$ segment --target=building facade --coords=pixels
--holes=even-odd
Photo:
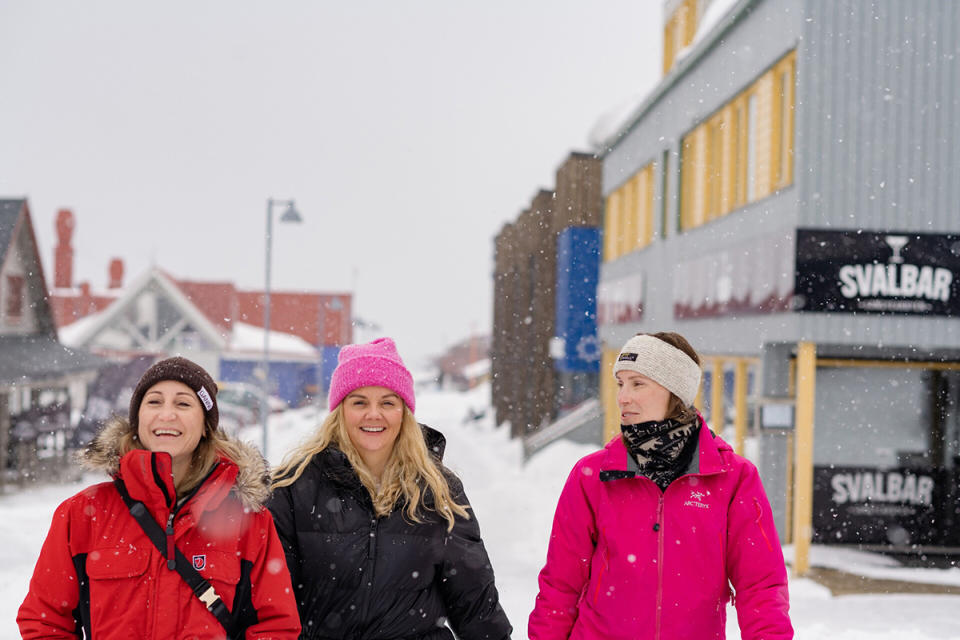
[[[74,433],[87,396],[87,389],[104,363],[84,350],[70,349],[61,344],[58,338],[28,204],[25,199],[0,199],[0,494],[9,485],[21,485],[43,479],[62,480],[69,467],[69,454]]]
[[[671,0],[665,3],[665,77],[603,146],[604,242],[599,298],[605,371],[610,369],[620,346],[636,332],[679,331],[706,357],[707,382],[698,401],[717,430],[731,423],[741,452],[748,423],[758,434],[758,461],[783,537],[800,545],[815,541],[906,547],[913,545],[957,546],[960,455],[960,157],[960,129],[952,117],[960,107],[960,4],[935,1],[859,0]],[[618,431],[613,380],[600,377],[608,437]],[[731,379],[735,388],[732,412],[724,399]]]

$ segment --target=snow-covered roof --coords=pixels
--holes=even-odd
[[[697,26],[697,30],[691,43],[677,52],[674,59],[674,65],[686,58],[697,46],[730,11],[740,0],[712,0],[708,5],[706,11],[699,21]]]
[[[60,342],[66,346],[75,347],[80,345],[86,338],[92,328],[99,325],[102,320],[102,316],[106,310],[87,315],[69,324],[58,328],[58,334]]]
[[[264,346],[264,328],[240,322],[234,322],[228,348],[228,356],[261,354]],[[276,359],[286,356],[292,356],[298,359],[305,358],[312,360],[319,358],[319,352],[310,343],[295,335],[277,331],[270,331],[269,335],[271,358]]]
[[[121,295],[102,311],[94,315],[94,320],[84,324],[68,334],[74,346],[85,347],[102,330],[118,319],[130,305],[134,304],[139,295],[150,286],[156,285],[167,298],[191,324],[198,331],[212,344],[220,348],[224,347],[226,341],[220,330],[188,299],[174,282],[158,268],[153,267],[136,279]]]
[[[653,84],[642,89],[603,113],[595,122],[588,135],[588,143],[596,150],[603,151],[608,140],[612,139],[634,120],[640,109],[657,84]]]

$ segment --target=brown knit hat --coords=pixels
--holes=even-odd
[[[218,429],[219,415],[216,397],[218,389],[215,382],[208,372],[194,362],[182,357],[173,357],[156,362],[143,374],[132,395],[129,408],[129,422],[135,431],[138,427],[138,416],[141,403],[146,392],[156,383],[167,380],[177,381],[186,385],[196,393],[204,409],[206,421],[212,429]]]

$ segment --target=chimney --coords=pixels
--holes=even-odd
[[[54,252],[54,288],[72,288],[73,251],[71,241],[75,223],[73,213],[68,209],[60,209],[57,214],[55,225],[58,239]]]
[[[113,258],[109,264],[109,280],[108,289],[121,289],[123,285],[124,265],[123,260],[119,258]]]
[[[78,317],[84,317],[95,311],[94,305],[91,294],[89,282],[84,281],[84,282],[79,283],[80,294],[78,304],[79,313]]]

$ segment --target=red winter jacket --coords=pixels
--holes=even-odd
[[[691,468],[662,492],[653,481],[637,474],[620,435],[609,442],[604,449],[581,459],[571,472],[558,502],[546,563],[539,577],[540,590],[529,623],[529,639],[680,640],[705,640],[725,637],[726,607],[733,590],[743,640],[782,640],[794,637],[789,619],[786,571],[769,504],[756,469],[703,424]]]
[[[166,561],[134,520],[112,482],[91,486],[58,506],[17,619],[22,638],[171,639],[225,638],[225,631],[175,570],[168,569]],[[174,523],[175,544],[215,589],[229,609],[245,605],[254,607],[258,622],[247,630],[246,639],[296,639],[301,629],[283,552],[270,513],[261,506],[269,493],[263,460],[253,449],[240,445],[244,459],[236,462],[224,457],[188,500],[176,512]],[[142,501],[163,529],[172,510],[167,496],[174,496],[170,454],[135,449],[118,460],[115,452],[103,454],[100,467],[122,478],[132,499]],[[112,439],[121,428],[109,426],[97,441]]]

